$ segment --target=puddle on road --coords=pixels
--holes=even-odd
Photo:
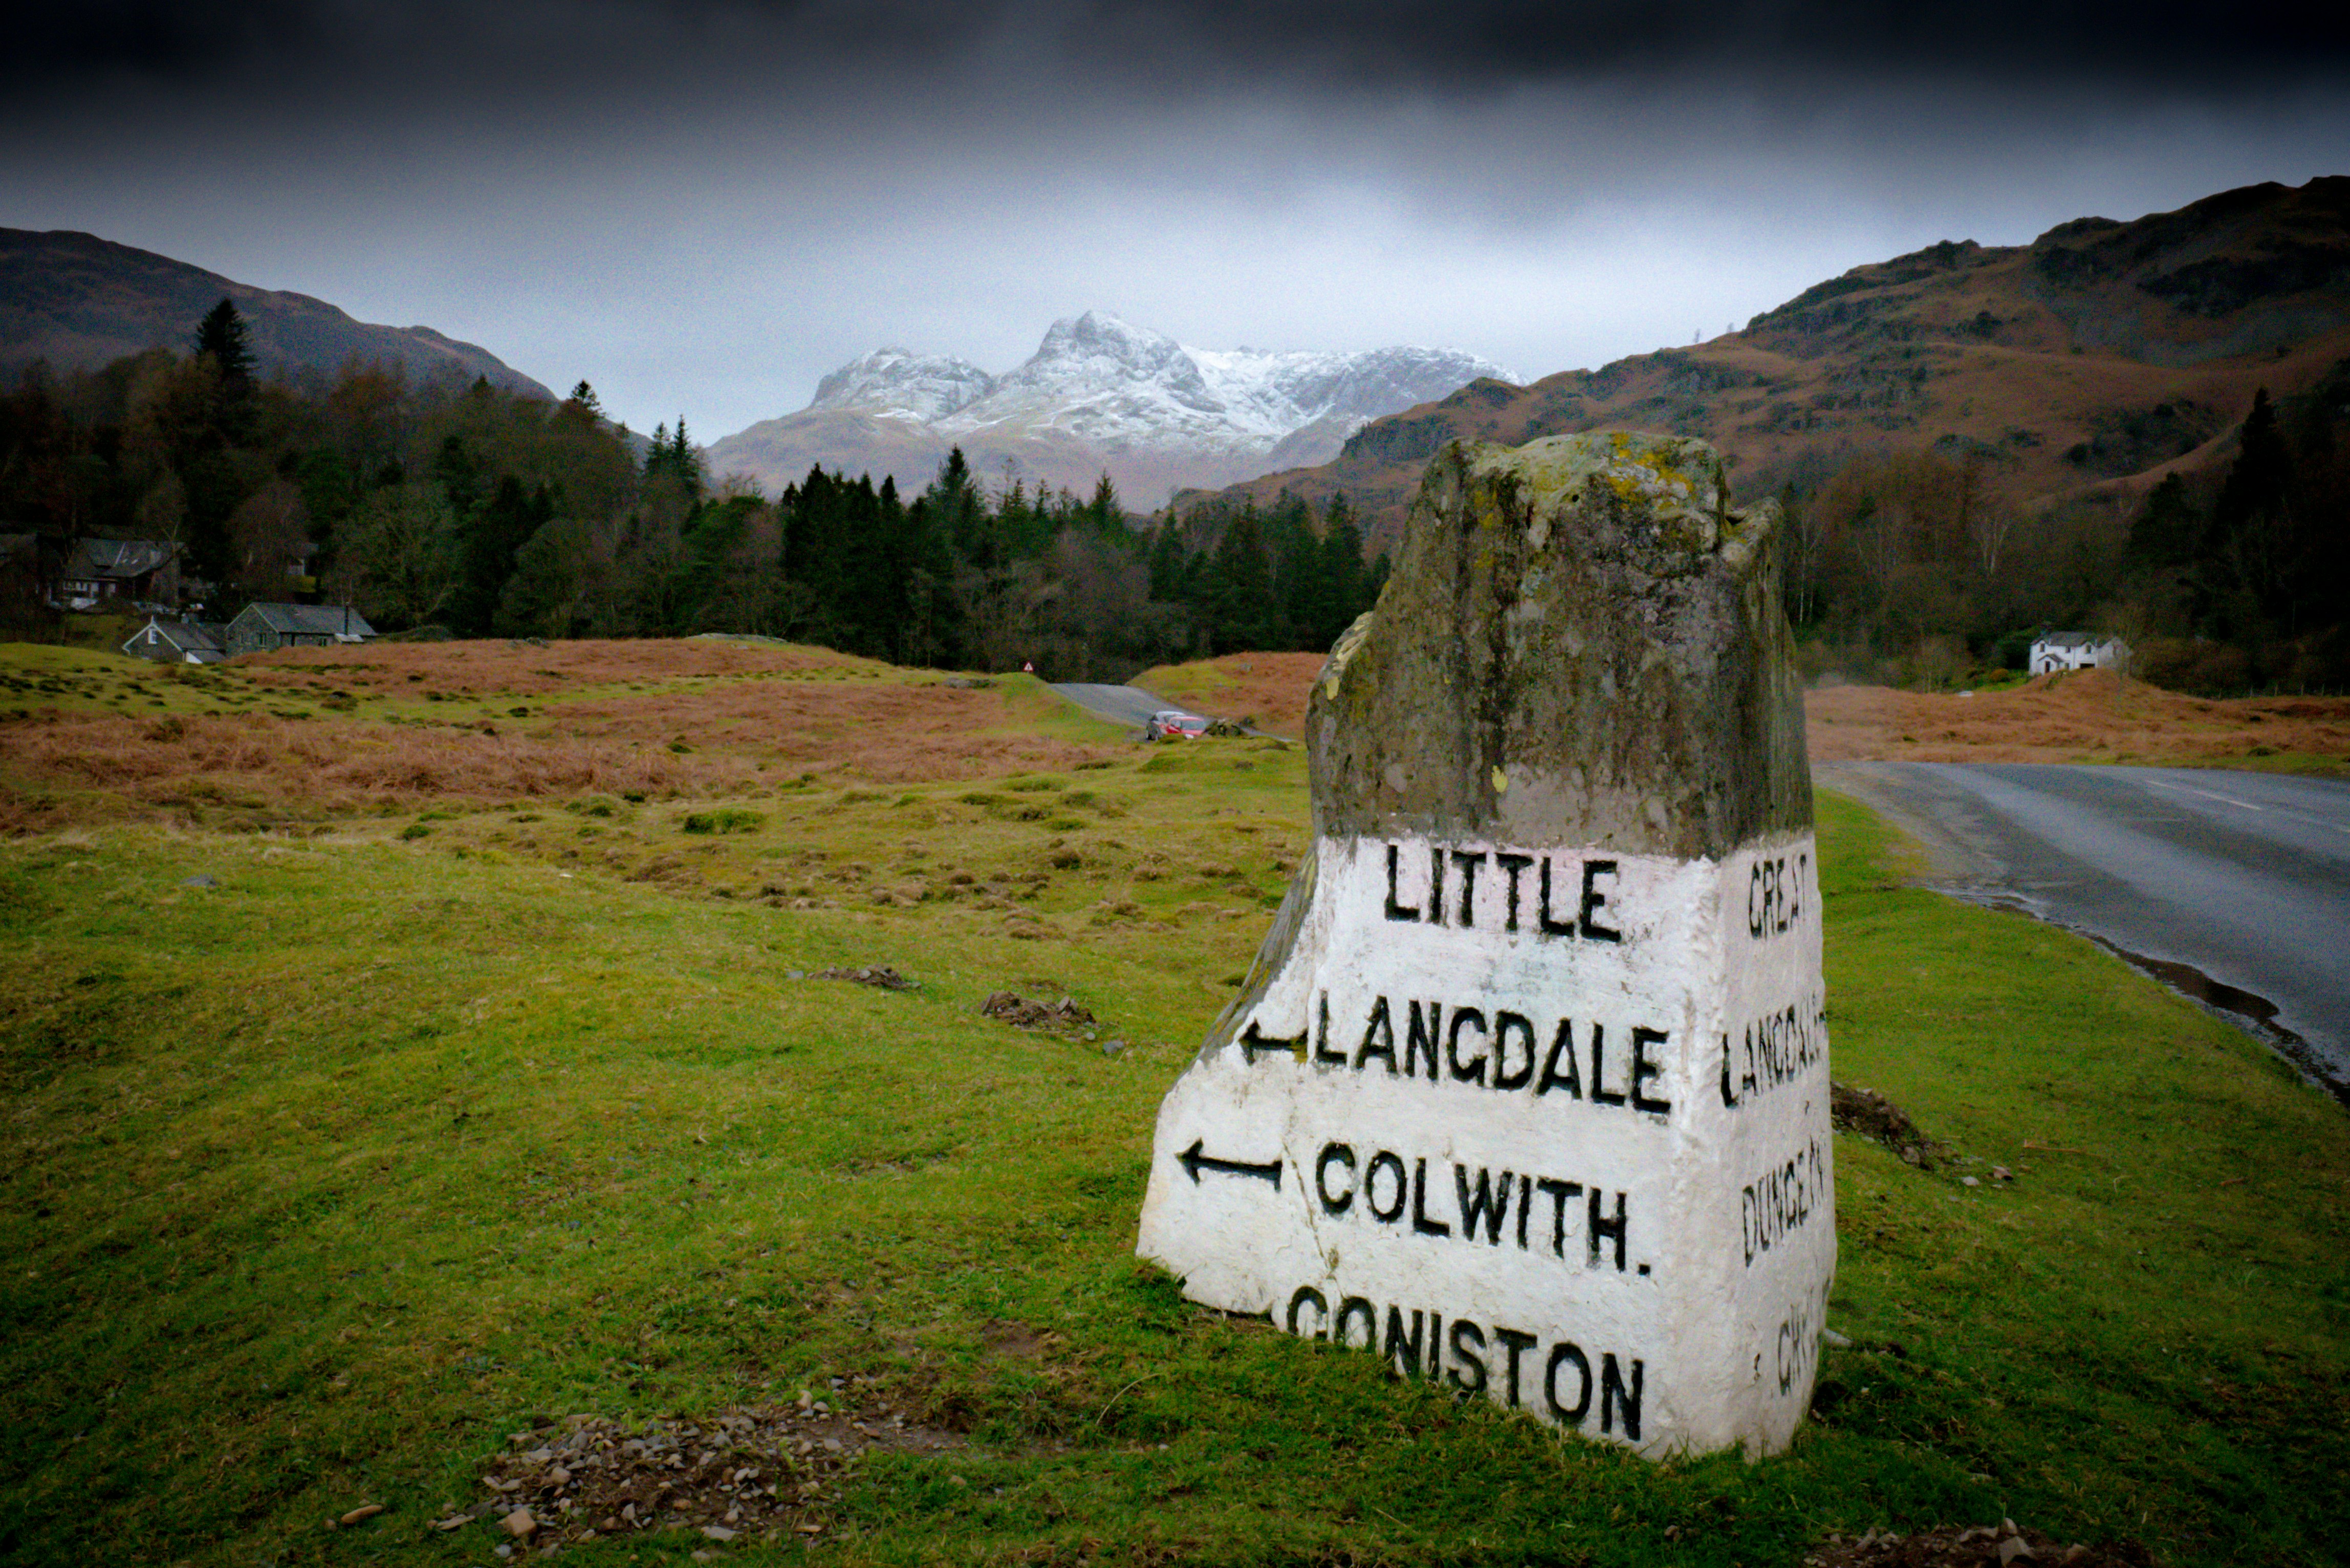
[[[2268,1045],[2308,1080],[2350,1108],[2350,1078],[2296,1033],[2277,1022],[2278,1005],[2261,995],[2211,978],[2189,964],[2136,953],[2091,930],[2053,919],[2027,899],[2012,894],[1960,887],[1941,887],[1934,889],[1978,906],[2022,915],[2075,932]]]

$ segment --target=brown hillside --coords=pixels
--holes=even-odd
[[[1330,464],[1274,473],[1218,493],[1267,504],[1284,488],[1319,502],[1340,491],[1357,507],[1375,546],[1391,546],[1426,462],[1456,437],[1514,444],[1548,435],[1613,427],[1703,437],[1723,452],[1741,495],[1752,496],[1863,452],[1925,447],[1981,462],[1991,491],[2012,503],[2038,506],[2063,496],[2127,498],[2174,467],[2197,467],[2219,455],[2259,387],[2281,396],[2305,389],[2350,354],[2350,178],[2327,176],[2296,188],[2263,183],[2125,223],[2088,217],[2058,226],[2024,247],[1948,242],[1832,278],[1716,340],[1548,377],[1524,388],[1481,379],[1445,400],[1367,424]]]
[[[256,365],[264,372],[333,374],[346,362],[400,364],[417,382],[449,375],[468,381],[478,376],[514,392],[554,401],[554,393],[476,345],[453,340],[427,327],[395,327],[359,322],[331,304],[296,293],[261,289],[161,255],[73,231],[36,232],[0,228],[0,373],[11,377],[37,359],[56,371],[97,370],[113,360],[160,345],[185,353],[200,318],[224,297],[231,300],[246,321]]]

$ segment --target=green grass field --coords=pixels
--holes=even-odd
[[[2073,937],[1903,886],[1902,847],[1856,805],[1821,797],[1835,1075],[1887,1093],[1954,1152],[1930,1173],[1838,1136],[1839,1270],[1819,1414],[1786,1457],[1655,1465],[1381,1375],[1374,1361],[1192,1309],[1131,1251],[1155,1106],[1245,968],[1306,834],[1302,755],[1267,742],[1199,742],[1062,773],[845,789],[797,778],[731,800],[587,797],[233,830],[105,820],[0,845],[0,1558],[11,1562],[492,1563],[493,1522],[434,1531],[518,1430],[574,1416],[703,1417],[830,1390],[952,1436],[946,1452],[869,1455],[826,1502],[816,1547],[648,1530],[562,1549],[581,1563],[816,1558],[837,1562],[1789,1564],[1830,1532],[2014,1520],[2065,1540],[2137,1539],[2172,1564],[2340,1563],[2350,1529],[2350,1121],[2250,1043]],[[997,989],[1089,1008],[1094,1035],[1018,1031],[977,1012]],[[806,976],[879,962],[920,982],[904,993]],[[1097,732],[1020,689],[1004,721]],[[348,1530],[325,1521],[369,1501],[387,1511]]]

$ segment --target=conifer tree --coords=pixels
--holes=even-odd
[[[554,496],[545,484],[527,492],[519,478],[510,473],[502,476],[487,499],[462,516],[458,527],[459,578],[448,609],[451,628],[462,636],[483,636],[492,631],[510,578],[515,575],[518,551],[554,517]]]
[[[1226,529],[1212,558],[1210,581],[1211,636],[1214,650],[1219,653],[1264,649],[1273,645],[1274,614],[1271,565],[1253,504],[1247,504]]]
[[[1330,648],[1358,616],[1370,607],[1377,592],[1367,584],[1363,558],[1363,542],[1344,493],[1333,494],[1326,514],[1323,540],[1324,573],[1327,587],[1326,615],[1315,630],[1317,647]]]
[[[1086,508],[1087,520],[1092,532],[1106,537],[1124,531],[1124,515],[1115,485],[1106,469],[1101,473],[1093,494]]]
[[[2294,588],[2290,577],[2295,532],[2291,514],[2292,459],[2265,387],[2259,389],[2240,432],[2240,449],[2213,505],[2198,568],[2199,617],[2209,633],[2229,640],[2256,643],[2270,626],[2284,618]]]
[[[210,356],[218,368],[224,390],[234,397],[251,389],[255,367],[247,325],[230,299],[224,297],[201,320],[192,344],[196,356]]]

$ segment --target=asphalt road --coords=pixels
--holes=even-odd
[[[1875,805],[1919,839],[1936,857],[1938,884],[1965,898],[2014,905],[2095,937],[2185,992],[2236,1015],[2350,1104],[2350,784],[2272,774],[2158,768],[1858,763],[1822,765],[1817,782]]]
[[[1143,727],[1151,713],[1177,706],[1132,686],[1076,683],[1052,684],[1052,691],[1081,708],[1114,722]]]

